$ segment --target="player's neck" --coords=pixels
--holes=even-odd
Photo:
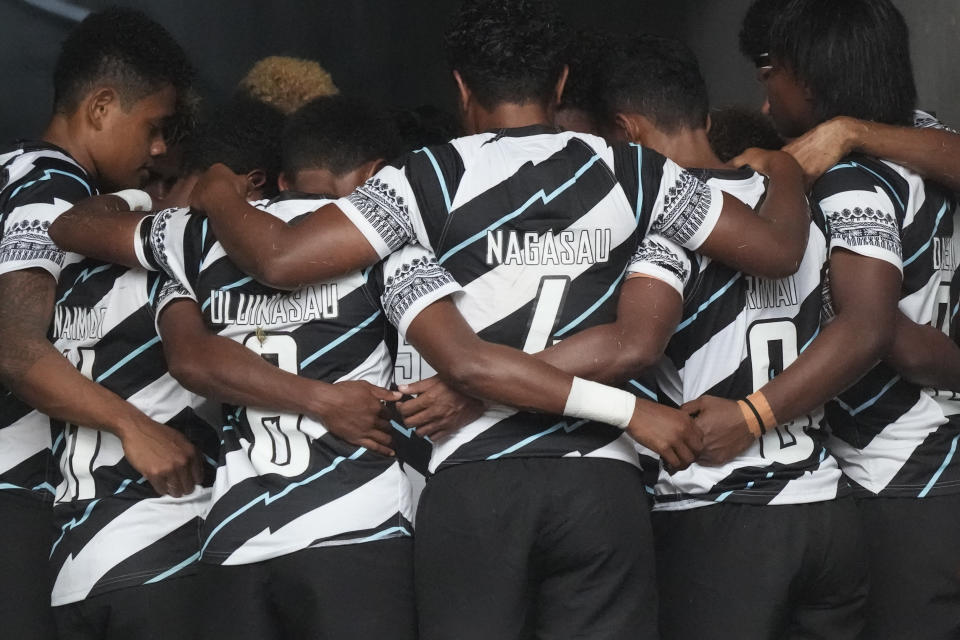
[[[517,128],[535,125],[549,125],[552,121],[552,112],[542,104],[528,103],[505,103],[496,104],[491,110],[476,106],[468,114],[468,127],[475,133],[500,129]]]
[[[43,141],[57,146],[69,153],[74,160],[84,168],[91,177],[96,177],[97,173],[95,162],[83,142],[83,137],[70,117],[62,114],[54,114],[41,137]]]
[[[683,168],[713,169],[731,169],[731,165],[723,162],[717,157],[710,145],[705,129],[683,129],[669,133],[658,130],[647,131],[642,144],[671,159]]]

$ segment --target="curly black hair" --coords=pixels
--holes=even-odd
[[[164,28],[139,11],[117,8],[113,8],[91,14],[72,31],[63,43],[54,71],[54,110],[59,113],[70,113],[75,110],[86,93],[99,83],[109,84],[117,90],[122,104],[126,109],[137,101],[169,84],[180,90],[189,86],[193,79],[194,70],[182,48]]]
[[[780,150],[784,143],[777,133],[772,121],[756,109],[737,106],[713,110],[710,115],[711,126],[708,131],[708,138],[711,148],[721,161],[727,162],[752,147],[770,150]]]
[[[458,71],[480,104],[488,109],[502,103],[549,103],[565,63],[567,30],[554,7],[544,0],[465,0],[445,36],[444,43],[448,61],[453,69]]]
[[[869,121],[908,126],[912,124],[917,95],[910,56],[908,28],[902,14],[890,0],[791,0],[779,11],[772,27],[770,52],[773,63],[783,65],[812,93],[814,114],[818,123],[839,116],[848,116]]]
[[[399,154],[401,145],[394,120],[389,114],[363,101],[341,95],[317,97],[303,106],[289,117],[282,136],[282,166],[284,174],[290,178],[303,169],[327,169],[335,175],[342,175],[371,160],[390,159]]]
[[[185,142],[183,156],[183,175],[189,175],[201,172],[216,163],[226,164],[234,173],[245,174],[255,170],[263,170],[267,176],[263,194],[268,197],[277,193],[277,178],[280,168],[280,139],[286,118],[279,109],[249,97],[238,94],[208,116]]]
[[[616,42],[603,74],[603,101],[606,118],[611,119],[617,113],[636,113],[649,119],[660,129],[666,132],[673,132],[679,129],[700,129],[706,126],[709,104],[708,91],[695,54],[682,42],[672,38],[651,35],[628,36]]]

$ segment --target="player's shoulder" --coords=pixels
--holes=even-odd
[[[918,176],[901,166],[882,160],[861,154],[851,154],[829,169],[814,183],[811,194],[814,201],[820,201],[849,192],[884,192],[893,201],[903,205],[909,197],[912,183],[920,180]]]
[[[0,166],[3,170],[0,176],[0,190],[5,200],[9,200],[36,186],[62,185],[80,189],[88,195],[92,195],[94,191],[93,182],[86,170],[63,149],[44,142],[22,141],[0,150]]]
[[[690,172],[701,180],[725,193],[733,196],[751,208],[755,208],[762,199],[766,191],[767,182],[764,176],[749,167],[718,169],[691,169]]]
[[[295,222],[326,205],[336,202],[336,197],[328,194],[310,194],[301,192],[285,191],[270,199],[266,199],[250,203],[254,206],[288,223]]]

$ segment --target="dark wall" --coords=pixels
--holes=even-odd
[[[204,96],[213,101],[224,98],[253,62],[269,54],[285,54],[318,59],[332,74],[340,89],[393,105],[452,104],[452,87],[440,47],[440,37],[456,0],[372,0],[326,1],[278,0],[268,3],[257,0],[82,0],[73,3],[93,10],[112,4],[141,7],[165,25],[185,47],[200,70],[199,85]],[[683,37],[694,46],[702,62],[715,104],[757,104],[761,96],[751,68],[736,52],[736,36],[740,19],[749,0],[560,0],[561,7],[573,26],[619,32],[651,32]],[[58,47],[73,23],[32,7],[22,0],[0,0],[0,80],[6,89],[0,99],[0,140],[37,135],[48,117],[52,93],[50,78]],[[957,0],[926,0],[922,2],[897,1],[913,29],[914,58],[923,106],[936,110],[947,120],[960,124],[960,78],[953,60],[941,52],[954,50],[959,34]]]

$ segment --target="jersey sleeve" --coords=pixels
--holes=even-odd
[[[957,131],[941,122],[937,117],[925,111],[915,109],[913,126],[916,128],[927,128],[947,131],[953,133],[957,133]]]
[[[152,308],[157,334],[162,340],[162,335],[159,328],[159,319],[161,314],[169,304],[175,301],[185,299],[197,302],[195,294],[177,280],[170,277],[163,273],[155,275],[160,279],[157,290],[157,293],[152,302]]]
[[[387,318],[398,330],[401,336],[405,337],[407,329],[418,314],[431,304],[447,296],[460,292],[462,288],[448,271],[439,265],[433,253],[417,245],[408,245],[400,251],[392,255],[377,267],[382,270],[381,282],[380,301]]]
[[[417,242],[429,246],[417,198],[403,167],[390,165],[385,167],[348,196],[336,201],[336,205],[351,221],[374,248],[380,257],[384,258],[408,243]]]
[[[4,206],[3,227],[3,236],[0,242],[0,274],[33,268],[41,268],[58,280],[65,261],[65,253],[55,245],[48,233],[49,227],[59,216],[79,201],[93,194],[93,190],[71,165],[66,166],[74,171],[46,170],[41,178],[21,180],[21,185],[13,189]]]
[[[663,158],[662,170],[659,177],[659,184],[641,183],[641,188],[656,194],[648,230],[691,250],[697,250],[712,232],[719,218],[723,204],[723,194],[718,188],[704,182],[669,159]]]
[[[627,270],[628,277],[646,276],[655,278],[668,284],[682,296],[691,276],[691,261],[688,252],[678,245],[658,235],[644,237],[632,258]]]
[[[209,233],[207,229],[206,218],[185,208],[175,208],[158,212],[154,217],[145,238],[144,254],[149,262],[158,266],[175,285],[183,288],[187,297],[197,301],[196,287],[204,255],[205,245],[209,244]]]
[[[895,206],[888,194],[865,172],[849,165],[838,165],[815,185],[813,199],[822,213],[826,226],[829,251],[844,249],[863,256],[882,260],[893,265],[902,272],[903,268],[900,228]]]

